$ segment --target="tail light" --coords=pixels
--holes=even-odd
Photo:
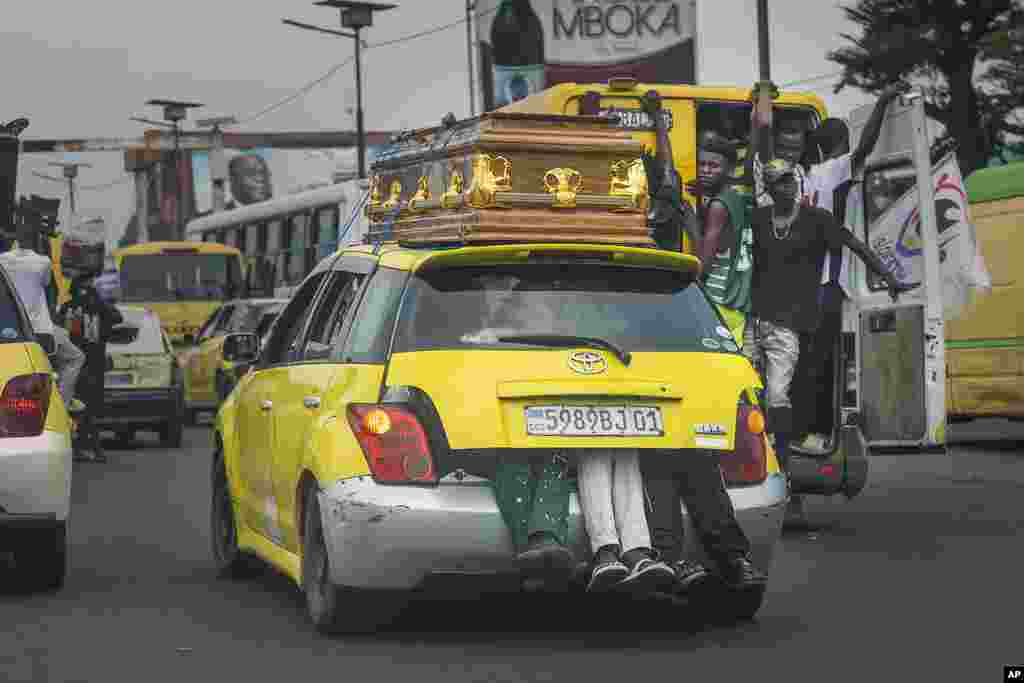
[[[727,485],[748,485],[762,483],[767,478],[767,457],[764,438],[765,418],[761,410],[742,399],[737,411],[734,452],[721,455],[720,463],[721,469]]]
[[[437,477],[425,430],[416,415],[408,408],[398,405],[364,405],[350,405],[347,414],[348,420],[363,451],[375,481],[390,484],[419,484],[436,483]]]
[[[36,436],[42,433],[46,421],[52,388],[52,380],[49,374],[40,373],[12,377],[6,384],[0,397],[0,437],[25,437]]]

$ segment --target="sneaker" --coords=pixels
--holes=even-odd
[[[671,591],[676,582],[676,574],[670,566],[659,559],[655,551],[648,549],[637,550],[625,554],[623,558],[629,570],[628,574],[615,588],[640,594]],[[636,552],[635,559],[631,561],[628,556]]]
[[[567,572],[572,569],[573,559],[572,553],[551,534],[544,532],[540,532],[531,535],[526,548],[517,555],[517,560],[523,570],[563,570]]]
[[[735,591],[742,591],[765,588],[767,582],[767,576],[753,565],[747,557],[740,557],[725,563],[720,569],[720,574],[727,587]]]
[[[793,444],[789,447],[795,451],[807,454],[816,455],[824,455],[828,453],[830,449],[830,440],[826,435],[820,434],[808,434],[801,443]]]
[[[707,568],[699,562],[688,560],[682,560],[672,565],[675,575],[676,581],[674,593],[680,594],[700,592],[702,588],[706,587],[714,578]]]
[[[593,570],[586,591],[591,592],[601,592],[606,591],[622,582],[630,573],[629,568],[619,560],[618,550],[617,546],[604,546],[595,553]]]

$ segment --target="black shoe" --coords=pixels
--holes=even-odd
[[[740,557],[724,563],[720,569],[720,575],[727,588],[736,591],[742,591],[765,588],[767,582],[767,576],[753,565],[747,557]]]
[[[595,554],[592,573],[587,588],[587,592],[600,592],[608,590],[623,581],[630,573],[630,569],[619,560],[618,546],[609,545],[601,548]]]
[[[530,536],[527,547],[517,555],[517,561],[524,571],[544,570],[569,571],[573,568],[573,554],[553,536],[545,532],[540,532]]]
[[[715,578],[705,566],[698,562],[690,560],[681,560],[672,566],[676,578],[675,594],[692,594],[699,593],[713,583]]]
[[[670,591],[676,582],[675,573],[671,567],[660,559],[657,553],[650,549],[635,549],[626,553],[622,558],[630,573],[617,585],[616,589],[642,594]]]

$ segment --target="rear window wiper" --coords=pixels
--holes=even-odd
[[[524,334],[522,335],[510,335],[497,337],[498,342],[509,343],[518,343],[560,347],[587,346],[612,352],[626,367],[631,363],[631,353],[604,339],[580,336],[553,334]]]

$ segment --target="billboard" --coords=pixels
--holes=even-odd
[[[481,61],[480,79],[485,111],[500,107],[553,85],[566,82],[590,83],[603,82],[614,76],[631,76],[643,82],[692,84],[696,82],[696,0],[478,0],[476,13]]]
[[[270,199],[274,196],[273,177],[271,166],[271,150],[267,148],[254,148],[242,150],[224,149],[224,155],[227,171],[224,192],[224,206],[228,209]],[[211,211],[213,207],[213,195],[209,154],[205,151],[193,151],[191,155],[192,167],[192,183],[195,203],[194,212],[200,215]]]

